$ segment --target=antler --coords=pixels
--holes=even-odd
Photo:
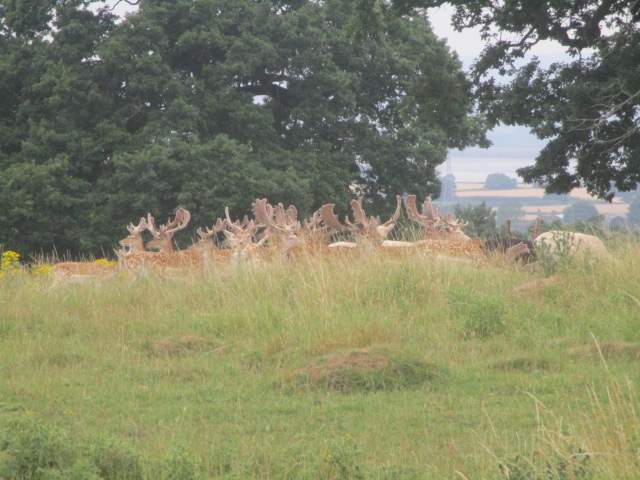
[[[270,225],[273,221],[274,211],[273,207],[269,204],[266,198],[261,199],[256,199],[252,206],[254,216],[257,222],[262,225],[266,226]]]
[[[212,228],[206,227],[206,229],[198,228],[196,232],[201,241],[207,240],[211,238],[224,230],[226,226],[226,222],[222,219],[218,218]]]
[[[326,226],[339,232],[342,231],[348,230],[347,226],[342,225],[334,211],[335,204],[331,203],[324,205],[318,210],[320,217]]]
[[[128,230],[131,235],[139,235],[143,233],[146,228],[147,230],[147,223],[144,217],[141,217],[137,226],[134,226],[133,223],[129,223],[127,227]]]
[[[370,221],[365,212],[362,204],[363,202],[363,197],[360,197],[356,200],[352,200],[350,203],[354,219],[356,224],[360,225],[364,229],[368,228],[370,224]]]
[[[467,223],[458,221],[452,216],[442,217],[433,206],[430,197],[426,197],[422,209],[422,213],[418,212],[415,195],[408,195],[405,200],[405,207],[409,218],[423,226],[425,235],[438,234],[452,234],[458,232]]]
[[[405,207],[409,218],[414,221],[423,225],[424,226],[431,226],[435,220],[427,215],[423,215],[418,212],[416,204],[416,195],[411,194],[407,196],[405,200]]]
[[[155,225],[155,219],[149,212],[147,216],[147,230],[153,235],[154,239],[146,245],[152,248],[160,248],[161,251],[171,251],[174,249],[172,239],[176,232],[186,228],[191,218],[190,212],[183,208],[178,208],[175,213],[174,218],[158,228]]]
[[[390,219],[386,221],[383,225],[395,224],[398,220],[400,216],[401,213],[402,199],[401,195],[396,195],[396,209],[394,213]]]
[[[164,234],[172,237],[176,232],[184,229],[189,223],[191,219],[191,215],[189,211],[183,208],[177,208],[174,219],[170,222],[164,226],[165,228]],[[160,226],[161,230],[162,230],[163,226]]]

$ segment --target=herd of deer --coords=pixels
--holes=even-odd
[[[243,220],[232,220],[227,207],[224,218],[218,218],[211,228],[197,229],[198,240],[186,250],[176,250],[173,235],[187,227],[191,218],[190,212],[180,207],[166,224],[157,226],[154,217],[150,214],[140,219],[137,225],[128,224],[129,235],[120,241],[121,250],[116,251],[120,269],[137,270],[151,268],[167,270],[208,265],[223,259],[258,259],[270,256],[289,257],[301,251],[313,252],[352,249],[367,245],[387,250],[418,249],[449,257],[479,258],[487,250],[502,250],[508,259],[528,258],[532,253],[534,243],[517,241],[486,243],[471,239],[462,232],[463,223],[450,216],[441,216],[427,196],[419,211],[415,195],[408,195],[403,201],[408,218],[419,226],[421,239],[414,242],[387,240],[399,220],[403,203],[401,195],[396,197],[397,204],[394,214],[384,223],[377,217],[367,215],[363,207],[363,199],[351,200],[352,220],[346,217],[342,223],[334,211],[334,204],[325,204],[308,219],[300,220],[295,205],[285,208],[283,204],[272,205],[265,199],[258,199],[253,204],[253,219],[245,216]],[[114,267],[88,262],[62,262],[53,266],[56,279],[85,277],[114,273]],[[350,235],[352,241],[330,241],[338,234]],[[148,231],[153,238],[145,244],[143,236]],[[216,241],[219,234],[225,236],[221,247]]]

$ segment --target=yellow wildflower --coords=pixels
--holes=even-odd
[[[3,252],[0,261],[0,270],[7,272],[14,272],[20,270],[20,253],[10,250]]]
[[[115,261],[111,261],[107,259],[103,258],[102,258],[94,260],[96,261],[94,262],[99,265],[108,267],[112,267],[117,265],[117,262]]]
[[[52,266],[48,264],[40,264],[33,266],[31,270],[31,273],[35,275],[46,275],[50,273],[52,269]]]

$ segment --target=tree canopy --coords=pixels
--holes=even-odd
[[[467,1],[461,0],[393,0],[388,8],[388,13],[407,14],[446,4],[454,5],[453,25],[459,29],[478,27],[488,44],[472,68],[476,97],[491,127],[499,123],[528,126],[540,138],[549,140],[532,166],[520,169],[519,173],[525,181],[543,183],[549,193],[564,193],[581,185],[587,186],[588,192],[610,200],[614,194],[611,184],[621,191],[634,190],[640,179],[640,3],[636,0],[554,0],[497,2],[490,0]],[[546,40],[552,40],[565,47],[569,60],[545,66],[529,54],[535,45]],[[371,7],[377,0],[359,0]],[[496,74],[504,78],[496,81]]]
[[[577,222],[593,220],[599,217],[598,211],[592,203],[584,201],[579,201],[564,209],[563,214],[563,219],[565,223],[573,224]]]
[[[252,199],[261,196],[298,205],[304,214],[330,200],[344,206],[353,190],[366,195],[372,211],[381,211],[385,195],[406,192],[437,195],[440,187],[434,169],[444,161],[448,149],[486,143],[483,123],[473,115],[471,84],[444,42],[435,37],[422,14],[384,15],[374,9],[366,32],[358,26],[363,5],[349,0],[306,1],[196,0],[140,0],[138,11],[121,21],[107,8],[88,8],[91,2],[81,0],[32,2],[27,0],[12,0],[0,6],[0,205],[0,243],[24,251],[95,251],[113,246],[126,223],[149,211],[166,216],[178,205],[192,210],[194,223],[207,224],[229,204],[236,214],[247,210]]]
[[[487,176],[484,184],[484,188],[490,190],[494,190],[513,189],[517,187],[517,180],[506,175],[501,173],[492,173]]]

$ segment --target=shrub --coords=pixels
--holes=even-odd
[[[494,211],[484,203],[473,206],[455,206],[455,217],[467,223],[463,230],[468,235],[473,238],[480,238],[485,239],[497,236],[496,225],[496,215]]]

